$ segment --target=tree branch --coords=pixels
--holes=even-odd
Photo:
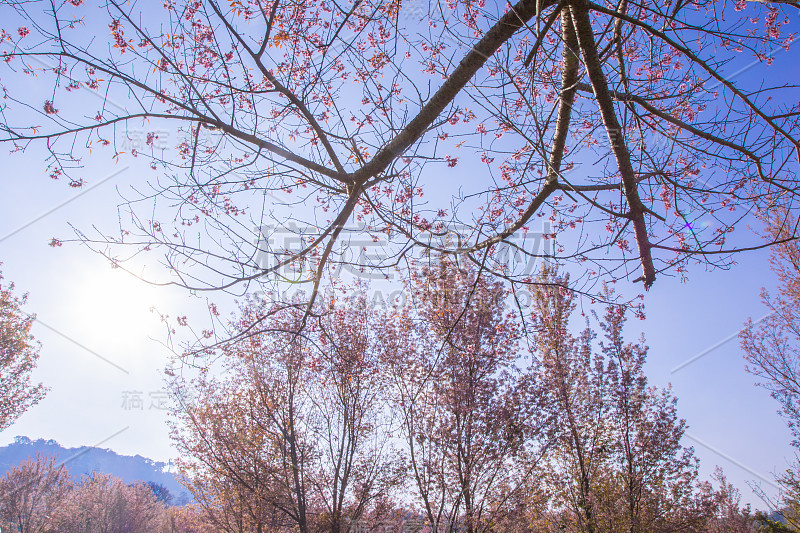
[[[587,70],[612,150],[618,165],[625,195],[629,206],[629,216],[632,220],[642,268],[642,278],[646,290],[650,288],[655,279],[655,273],[645,217],[645,209],[638,194],[636,176],[631,163],[630,153],[623,137],[612,99],[597,51],[596,44],[586,1],[571,5],[570,9]]]

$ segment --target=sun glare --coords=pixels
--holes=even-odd
[[[151,310],[154,308],[159,309],[163,308],[164,296],[158,287],[151,286],[123,271],[106,267],[99,267],[87,271],[79,282],[73,285],[78,292],[73,310],[73,317],[77,322],[76,326],[84,335],[88,335],[87,341],[130,345],[132,343],[147,342],[150,337],[158,336],[159,328],[158,315]]]

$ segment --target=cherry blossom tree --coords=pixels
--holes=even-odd
[[[165,510],[164,529],[164,533],[211,533],[218,530],[214,529],[213,525],[209,523],[205,520],[202,512],[197,505],[192,504],[179,507],[170,507]]]
[[[471,533],[498,530],[531,475],[531,466],[536,464],[535,453],[527,469],[519,467],[518,460],[526,446],[533,451],[533,443],[542,432],[543,421],[536,417],[535,402],[529,402],[530,383],[522,377],[516,365],[521,363],[518,317],[505,305],[509,295],[502,283],[490,280],[468,261],[460,262],[444,256],[416,269],[408,289],[410,301],[407,306],[397,309],[386,330],[385,371],[392,379],[393,409],[399,414],[410,471],[409,482],[433,532],[467,531]],[[537,448],[539,460],[543,451]]]
[[[2,272],[0,275],[0,431],[8,427],[29,407],[38,403],[44,396],[46,390],[42,384],[31,383],[31,374],[39,357],[40,346],[33,337],[30,331],[36,317],[22,310],[27,300],[27,294],[20,297],[14,295],[14,283],[3,284]]]
[[[67,533],[104,533],[108,532],[129,533],[143,533],[157,531],[161,528],[165,508],[147,484],[142,482],[127,484],[120,479],[108,474],[95,473],[84,478],[68,495],[58,508],[52,510],[53,521],[58,525],[51,530]]]
[[[599,325],[606,338],[596,346],[595,331],[588,325],[577,337],[570,332],[569,321],[575,309],[574,294],[562,287],[569,281],[546,267],[540,275],[541,281],[552,283],[537,290],[531,319],[536,341],[535,352],[540,360],[544,393],[548,398],[545,404],[552,417],[553,448],[547,454],[548,484],[554,508],[562,510],[557,519],[567,530],[584,532],[617,531],[635,532],[688,530],[703,523],[696,501],[697,462],[692,448],[683,446],[681,440],[687,424],[677,416],[676,399],[669,389],[649,387],[643,370],[648,348],[642,343],[626,343],[623,334],[626,310],[624,306],[609,305]]]
[[[0,482],[0,527],[4,531],[28,533],[208,533],[220,530],[205,520],[197,505],[170,507],[158,497],[150,483],[138,482],[131,484],[109,474],[95,473],[90,476],[84,476],[75,484],[71,478],[68,466],[55,458],[38,455],[10,468]]]
[[[286,307],[277,311],[262,301],[245,304],[235,324],[233,339],[201,360],[192,355],[196,365],[224,354],[224,371],[206,368],[192,381],[176,375],[172,388],[177,403],[174,439],[184,457],[181,467],[189,489],[214,523],[224,531],[265,531],[281,527],[305,532],[314,531],[346,532],[354,523],[373,513],[399,482],[401,472],[390,442],[388,428],[391,413],[387,411],[382,377],[377,361],[380,323],[363,297],[343,302],[332,295],[313,324],[307,324],[302,335],[296,333],[305,315],[299,310]]]
[[[612,421],[616,427],[616,440],[611,451],[615,459],[615,480],[618,484],[614,506],[606,511],[617,515],[620,503],[624,509],[616,529],[632,532],[665,531],[691,526],[696,517],[686,511],[694,505],[698,462],[691,447],[684,447],[681,441],[687,424],[677,414],[677,399],[668,387],[664,389],[649,386],[644,372],[647,350],[643,339],[638,343],[625,343],[622,330],[626,321],[625,310],[622,306],[609,306],[600,325],[606,339],[601,344],[601,351],[606,360]]]
[[[762,288],[762,300],[768,312],[764,317],[757,321],[749,319],[739,336],[749,372],[757,378],[757,384],[767,390],[780,406],[780,412],[794,436],[793,446],[800,447],[800,316],[797,311],[800,300],[800,247],[796,241],[788,241],[773,249],[771,260],[773,270],[777,276],[778,289],[776,294],[771,294]],[[781,502],[786,508],[786,517],[794,527],[800,527],[800,482],[797,465],[792,465],[777,479],[784,489]],[[796,227],[798,219],[783,205],[779,204],[762,215],[768,238],[782,239]]]
[[[595,335],[588,326],[576,337],[569,333],[569,321],[575,309],[574,294],[560,286],[548,290],[542,289],[536,293],[531,315],[535,341],[534,349],[541,361],[541,372],[545,386],[544,393],[551,396],[544,406],[550,409],[553,422],[548,428],[553,434],[552,452],[547,456],[550,462],[549,473],[546,480],[551,504],[558,512],[555,519],[570,531],[598,531],[601,497],[600,490],[601,480],[610,478],[613,471],[611,448],[614,441],[611,420],[612,405],[607,400],[606,370],[604,361],[593,356],[591,344]],[[546,269],[541,275],[542,279],[556,278],[555,272]]]
[[[741,494],[732,484],[728,482],[721,468],[717,467],[712,475],[712,480],[718,484],[716,490],[711,482],[705,482],[701,483],[699,492],[700,508],[705,519],[704,531],[711,533],[721,533],[725,532],[738,533],[747,533],[753,531],[770,531],[763,527],[763,517],[758,517],[764,513],[751,513],[749,504],[741,506]]]
[[[0,525],[12,531],[18,531],[22,533],[35,533],[56,531],[56,524],[52,518],[62,505],[72,489],[72,481],[69,473],[65,466],[57,462],[55,458],[48,458],[38,455],[11,468],[0,481]]]
[[[329,266],[362,268],[387,275],[415,249],[467,256],[517,285],[533,282],[527,268],[510,268],[498,250],[509,245],[529,261],[546,256],[576,266],[573,282],[589,291],[598,277],[639,281],[648,289],[660,272],[684,271],[688,263],[728,264],[732,253],[760,246],[732,233],[750,213],[781,195],[794,207],[799,160],[797,86],[768,69],[778,53],[791,47],[795,37],[787,29],[789,4],[719,0],[661,1],[520,0],[516,2],[361,0],[343,2],[168,0],[161,9],[112,0],[99,9],[77,0],[58,3],[4,2],[1,137],[13,152],[43,150],[50,175],[79,188],[90,178],[81,171],[89,153],[149,162],[153,177],[129,203],[119,234],[110,230],[80,236],[121,266],[128,259],[159,252],[171,276],[158,280],[197,289],[248,290],[251,283],[270,284],[288,265],[312,264],[303,275],[313,284],[306,301],[310,309]],[[545,220],[538,246],[520,245]],[[298,242],[294,248],[274,240],[288,233]],[[41,90],[25,90],[33,76]]]
[[[749,319],[740,336],[740,342],[745,354],[749,370],[780,404],[784,416],[795,437],[794,446],[800,446],[800,404],[800,320],[798,312],[800,304],[800,247],[795,240],[775,248],[772,257],[772,265],[779,282],[777,295],[770,295],[766,290],[762,290],[762,299],[768,311],[768,315],[758,322]],[[775,209],[766,216],[767,230],[771,237],[781,238],[790,233],[797,224],[797,218],[792,216],[784,209]]]
[[[306,417],[308,371],[303,360],[307,349],[305,338],[267,334],[251,336],[226,365],[230,365],[232,378],[222,381],[204,370],[192,381],[178,376],[170,388],[177,403],[173,438],[182,456],[179,468],[189,489],[209,520],[221,531],[261,531],[270,521],[274,509],[280,513],[278,525],[296,524],[299,531],[309,531],[308,474],[314,453],[306,439],[308,423]]]

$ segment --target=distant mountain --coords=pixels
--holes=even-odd
[[[42,439],[32,440],[23,436],[17,436],[12,444],[0,448],[0,477],[12,467],[39,453],[43,456],[52,456],[63,462],[70,471],[74,479],[78,480],[83,475],[90,475],[94,472],[100,472],[118,477],[128,484],[138,481],[152,482],[165,486],[170,492],[173,498],[172,503],[179,505],[188,502],[191,498],[185,488],[179,484],[174,475],[166,470],[167,464],[163,462],[157,462],[139,455],[133,456],[120,455],[112,450],[94,447],[65,448],[55,441]]]

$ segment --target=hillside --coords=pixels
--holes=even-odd
[[[167,464],[163,462],[157,462],[139,455],[133,456],[120,455],[112,450],[87,446],[75,448],[65,448],[55,441],[42,439],[32,440],[23,436],[17,436],[13,443],[0,448],[0,475],[4,475],[13,466],[39,453],[45,456],[55,456],[67,466],[76,480],[82,475],[89,475],[94,472],[100,472],[117,476],[127,483],[132,483],[136,481],[154,482],[165,486],[171,492],[175,504],[185,503],[191,499],[185,488],[179,484],[174,475],[166,470]]]

